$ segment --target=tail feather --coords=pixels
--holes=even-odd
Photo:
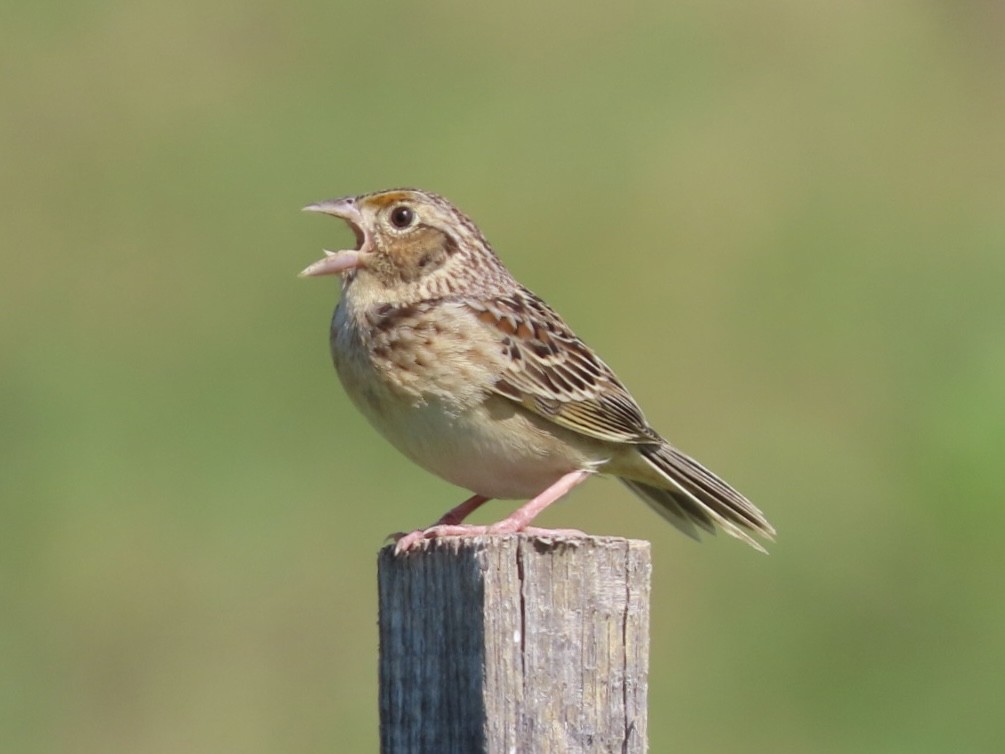
[[[678,499],[668,490],[654,487],[632,480],[620,478],[621,482],[642,499],[680,531],[696,541],[700,541],[699,527],[712,535],[716,532],[711,519],[683,495]]]
[[[639,447],[642,457],[668,486],[660,487],[633,479],[621,478],[622,482],[683,533],[695,539],[699,538],[698,527],[714,535],[716,525],[731,535],[764,552],[764,548],[749,533],[753,533],[769,540],[774,538],[775,530],[760,511],[741,494],[695,460],[667,445]]]

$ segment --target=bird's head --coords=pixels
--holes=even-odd
[[[324,201],[304,207],[305,211],[327,214],[345,220],[356,236],[355,248],[334,252],[325,250],[325,257],[304,269],[300,276],[341,275],[346,289],[351,284],[363,285],[379,298],[412,300],[440,297],[460,292],[473,286],[498,284],[500,275],[508,275],[473,222],[445,199],[435,194],[415,189],[396,189]]]

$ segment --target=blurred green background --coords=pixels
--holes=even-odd
[[[653,540],[655,565],[650,707],[652,752],[985,752],[1001,746],[1005,658],[1002,450],[1005,446],[1005,15],[996,2],[712,2],[320,3],[85,0],[74,4],[4,2],[0,32],[0,233],[4,256],[0,329],[0,738],[4,752],[360,752],[377,751],[375,554],[387,532],[426,524],[466,495],[403,460],[351,409],[328,362],[327,323],[338,294],[334,280],[297,280],[302,267],[352,238],[339,222],[298,212],[315,199],[411,184],[444,193],[472,215],[519,278],[550,301],[630,385],[654,425],[751,496],[780,531],[769,558],[723,536],[698,546],[679,535],[618,485],[596,480],[547,513],[542,522]],[[502,517],[514,504],[492,503],[476,521]]]

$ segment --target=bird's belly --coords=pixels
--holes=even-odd
[[[594,468],[606,462],[611,454],[606,446],[565,429],[490,391],[491,377],[444,358],[425,366],[423,391],[405,378],[415,376],[418,365],[408,362],[409,373],[392,372],[370,358],[367,350],[355,339],[359,336],[337,309],[332,347],[336,369],[348,395],[364,416],[397,449],[420,466],[454,484],[491,499],[533,498],[570,471]]]
[[[420,466],[454,484],[486,497],[499,499],[532,498],[571,471],[595,466],[607,459],[576,450],[517,406],[501,398],[490,397],[484,404],[456,415],[437,400],[402,411],[373,411],[371,405],[361,409],[374,426],[401,452]]]

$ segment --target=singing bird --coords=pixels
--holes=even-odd
[[[685,534],[697,539],[699,529],[713,534],[718,527],[763,552],[753,534],[772,540],[776,532],[761,512],[733,487],[673,446],[649,425],[635,400],[607,364],[577,336],[547,303],[516,281],[470,218],[441,196],[417,189],[395,189],[323,201],[303,209],[343,219],[355,234],[355,248],[331,252],[301,272],[301,276],[339,275],[342,293],[332,318],[330,341],[335,368],[347,394],[359,410],[390,443],[419,466],[474,494],[429,527],[398,536],[396,550],[402,553],[428,538],[521,532],[548,533],[528,525],[538,513],[595,473],[614,476]],[[489,499],[530,499],[508,517],[490,526],[464,525],[464,518]]]

